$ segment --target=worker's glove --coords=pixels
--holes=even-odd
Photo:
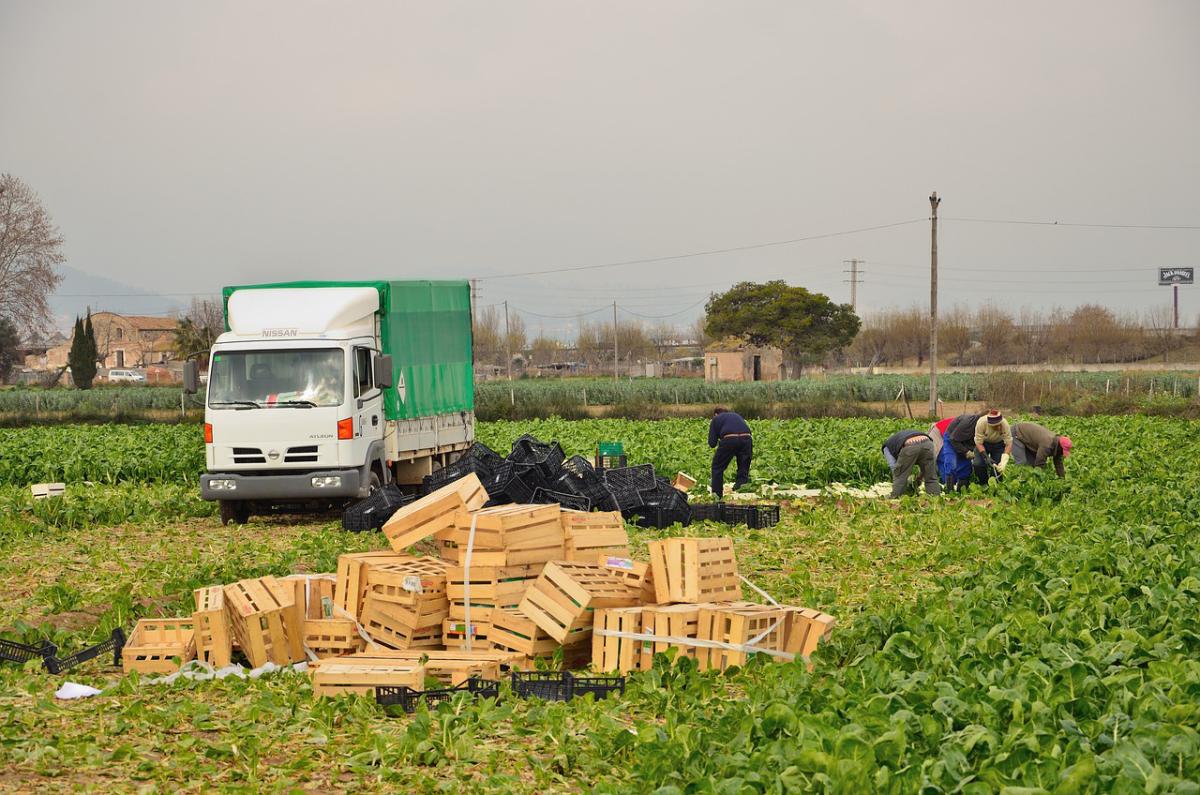
[[[976,453],[973,449],[966,452],[966,459],[970,461],[974,460]]]
[[[996,467],[998,472],[1003,473],[1007,466],[1010,460],[1010,455],[1006,453],[1001,456],[1000,461]]]

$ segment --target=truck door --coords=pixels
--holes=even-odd
[[[375,386],[372,369],[375,350],[365,346],[355,346],[353,350],[354,372],[354,402],[352,406],[355,418],[355,440],[362,445],[361,453],[364,461],[368,449],[373,441],[382,438],[384,425],[382,391]]]

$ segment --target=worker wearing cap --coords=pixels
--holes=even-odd
[[[991,409],[976,421],[973,440],[974,444],[973,468],[977,480],[981,485],[986,485],[994,468],[998,478],[1006,467],[1012,453],[1013,437],[1009,424],[999,409]]]
[[[908,490],[908,480],[914,466],[918,467],[927,495],[937,495],[942,492],[935,463],[934,442],[928,433],[915,430],[902,430],[891,435],[882,445],[882,453],[892,472],[893,480],[892,499],[900,499]]]
[[[734,412],[719,407],[714,410],[710,425],[708,441],[710,448],[715,448],[711,470],[711,489],[718,499],[722,498],[724,476],[730,462],[736,458],[737,462],[737,470],[734,487],[735,489],[749,482],[749,475],[753,452],[752,438],[750,428],[744,419]]]
[[[1048,459],[1052,459],[1057,476],[1061,478],[1065,477],[1064,460],[1071,452],[1074,444],[1069,437],[1056,435],[1043,426],[1032,422],[1019,422],[1012,425],[1013,445],[1013,461],[1019,465],[1027,465],[1037,468],[1044,467]]]

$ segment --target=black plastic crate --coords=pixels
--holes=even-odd
[[[584,456],[576,455],[564,461],[563,468],[569,473],[577,477],[582,477],[591,476],[596,474],[596,470],[592,464]]]
[[[441,703],[449,700],[459,693],[469,693],[478,698],[491,698],[495,699],[499,697],[499,682],[473,677],[455,687],[419,691],[403,686],[376,686],[376,703],[382,706],[399,706],[407,713],[415,712],[419,703],[424,702],[429,710],[433,710]]]
[[[722,510],[723,504],[718,502],[712,503],[695,503],[690,505],[691,511],[691,519],[693,522],[706,520],[719,522],[723,521],[723,517]]]
[[[645,505],[624,513],[625,518],[640,527],[665,529],[675,524],[689,525],[692,520],[690,512],[661,506],[653,506]]]
[[[760,504],[760,506],[733,506],[727,503],[718,503],[720,514],[718,521],[722,521],[727,525],[744,525],[749,527],[753,530],[760,530],[764,527],[772,527],[779,524],[779,506],[770,506],[770,504]]]
[[[555,483],[555,490],[568,492],[587,499],[592,510],[610,511],[619,509],[617,499],[598,474],[593,473],[578,477],[567,470]]]
[[[591,503],[588,498],[575,494],[539,488],[534,491],[531,502],[537,504],[549,504],[556,503],[565,508],[587,512],[591,510]]]
[[[44,664],[48,672],[56,675],[73,668],[85,662],[110,652],[113,654],[113,667],[120,666],[122,661],[122,651],[125,644],[126,638],[122,629],[114,628],[108,640],[62,658],[56,657],[56,652],[43,656]]]
[[[474,472],[483,481],[504,463],[504,459],[497,453],[481,443],[476,442],[455,461],[423,478],[424,493],[428,494]]]
[[[511,676],[511,682],[514,695],[524,698],[536,697],[546,701],[568,701],[572,696],[572,674],[568,671],[512,671]]]
[[[642,492],[643,505],[630,513],[641,518],[635,522],[642,526],[663,528],[677,523],[685,525],[689,524],[692,518],[692,512],[685,495],[667,482],[658,483],[655,489]]]
[[[544,477],[550,480],[557,478],[561,472],[565,459],[565,454],[558,442],[545,443],[529,435],[524,435],[514,442],[508,460],[515,463],[535,465]]]
[[[483,484],[491,499],[504,502],[527,503],[531,500],[534,488],[528,485],[521,477],[522,472],[530,468],[510,462],[500,465],[497,469]]]
[[[656,488],[657,482],[654,468],[652,464],[642,464],[642,465],[604,470],[604,479],[606,484],[615,491],[625,492],[631,490],[641,491],[652,490]]]
[[[625,694],[625,676],[580,675],[572,674],[572,697],[580,697],[591,693],[597,701],[607,697],[613,693]]]
[[[369,496],[347,507],[343,513],[343,528],[354,532],[377,530],[401,507],[413,501],[414,497],[404,494],[396,484],[392,483],[379,488]]]
[[[44,658],[56,654],[57,650],[54,644],[44,639],[37,645],[26,644],[15,641],[0,639],[0,661],[18,663],[22,664],[33,658]]]
[[[591,694],[598,700],[616,692],[625,693],[625,676],[603,676],[577,675],[567,671],[535,671],[523,672],[513,671],[511,675],[514,695],[527,698],[534,697],[547,701],[567,701],[575,697]]]

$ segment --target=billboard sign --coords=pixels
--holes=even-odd
[[[1159,285],[1190,284],[1194,283],[1194,267],[1160,267],[1158,270]]]

